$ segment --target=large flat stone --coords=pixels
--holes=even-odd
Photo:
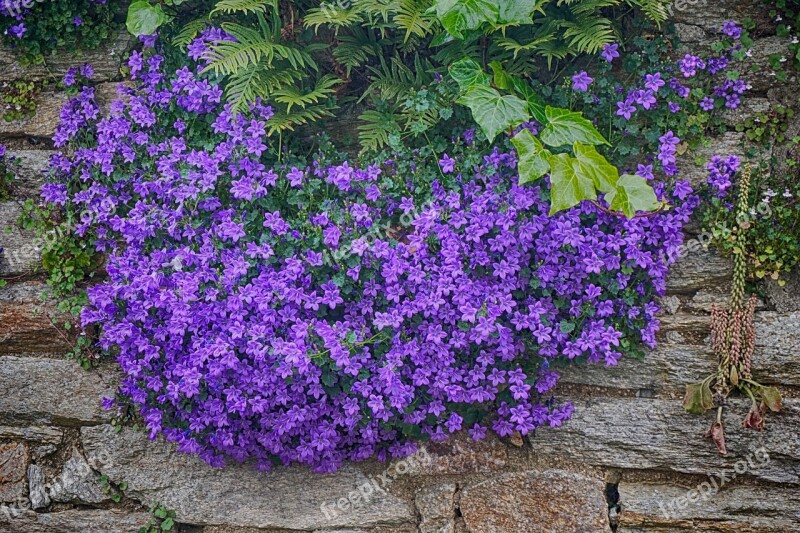
[[[12,503],[20,501],[27,497],[28,491],[27,487],[26,474],[30,456],[26,445],[21,443],[11,443],[0,445],[0,502]]]
[[[0,202],[0,246],[2,250],[0,254],[0,276],[7,277],[18,276],[31,273],[39,262],[41,254],[42,241],[38,240],[33,232],[22,229],[18,223],[21,212],[20,206],[16,202],[10,201],[8,202]]]
[[[715,416],[710,412],[703,416],[690,414],[684,411],[680,400],[632,398],[596,398],[574,402],[575,412],[572,419],[559,428],[539,428],[530,440],[536,454],[567,459],[583,464],[624,469],[650,469],[662,471],[704,475],[715,470],[730,468],[739,460],[763,446],[769,452],[773,460],[767,465],[746,474],[752,478],[780,483],[800,483],[800,400],[785,399],[783,412],[767,414],[766,430],[760,432],[743,429],[741,423],[749,408],[749,403],[739,398],[730,400],[731,406],[724,411],[728,456],[720,456],[711,442],[702,437]]]
[[[58,50],[55,54],[46,57],[43,65],[21,65],[14,51],[6,47],[0,47],[0,81],[11,81],[22,79],[29,81],[37,81],[45,79],[62,79],[67,70],[72,67],[79,67],[85,64],[91,64],[95,72],[92,80],[96,82],[114,80],[120,77],[120,68],[128,50],[132,43],[132,38],[127,31],[121,31],[111,35],[108,41],[103,45],[93,50],[86,50],[77,55],[73,49]]]
[[[37,137],[52,138],[60,121],[60,115],[63,105],[69,98],[65,92],[54,90],[46,90],[36,96],[36,110],[33,115],[22,120],[10,121],[0,121],[0,135],[11,137]],[[116,95],[117,82],[107,82],[96,85],[96,94],[98,103],[102,106],[108,103],[109,99]]]
[[[0,531],[34,533],[137,533],[141,527],[147,525],[152,517],[147,513],[141,512],[135,513],[105,510],[72,510],[49,513],[39,513],[23,510],[18,510],[6,513],[0,513]]]
[[[175,445],[161,441],[150,442],[145,433],[129,430],[117,433],[111,425],[81,428],[81,438],[88,462],[93,468],[115,480],[124,480],[128,485],[125,496],[146,503],[158,501],[176,512],[178,522],[197,525],[223,525],[243,527],[301,529],[305,530],[394,525],[414,522],[415,514],[410,503],[387,493],[371,492],[367,502],[362,497],[356,506],[350,505],[348,499],[355,501],[360,487],[365,495],[374,482],[353,465],[345,466],[334,474],[322,475],[298,467],[277,469],[267,473],[259,472],[251,465],[233,464],[221,469],[211,468],[197,457],[176,452]],[[338,507],[339,501],[348,502]]]
[[[52,424],[72,426],[102,423],[111,420],[110,412],[103,410],[100,404],[102,396],[112,396],[115,390],[114,381],[110,376],[103,376],[97,371],[84,371],[75,361],[27,357],[0,356],[0,424],[22,426],[40,424]]]
[[[567,367],[562,373],[562,382],[566,383],[631,390],[646,390],[661,393],[683,393],[686,384],[699,381],[712,373],[716,367],[716,357],[707,345],[696,345],[661,343],[641,360],[624,356],[616,367],[605,367],[601,365],[578,365]],[[797,363],[797,355],[800,351],[800,313],[782,314],[771,312],[758,312],[756,316],[757,337],[756,350],[753,357],[755,378],[761,383],[800,387],[800,367]],[[665,318],[668,327],[675,327],[675,323],[681,324],[680,331],[687,331],[688,325],[701,321],[688,318],[696,316],[679,314]],[[707,317],[700,325],[708,328]]]
[[[539,472],[532,471],[506,474],[464,487],[461,491],[459,509],[470,532],[493,533],[519,532],[536,533],[564,532],[585,533],[605,533],[609,530],[608,509],[605,497],[605,482],[562,470],[546,470]]]
[[[43,297],[46,293],[46,286],[39,282],[27,282],[23,283],[12,283],[0,289],[0,355],[9,354],[38,353],[65,353],[72,347],[65,338],[56,331],[54,324],[63,323],[64,317],[57,314],[52,305],[45,305]]]
[[[674,294],[692,293],[698,290],[729,286],[733,271],[733,266],[731,261],[718,255],[709,249],[704,249],[701,241],[695,241],[697,246],[691,248],[671,267],[667,285],[669,293]],[[688,236],[687,245],[694,237]]]
[[[709,480],[704,480],[695,486],[680,486],[663,483],[620,483],[619,487],[621,510],[618,533],[678,531],[719,531],[724,532],[759,531],[787,532],[800,530],[800,492],[792,488],[732,485],[730,481],[715,491],[714,483],[719,487],[721,482],[716,477]],[[754,459],[754,464],[758,464],[758,459]]]
[[[49,168],[49,164],[50,156],[57,152],[53,150],[13,150],[9,149],[7,152],[8,156],[14,157],[16,162],[16,176],[12,186],[15,197],[38,197],[41,185],[43,181],[45,171]]]

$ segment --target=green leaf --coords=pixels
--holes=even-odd
[[[436,0],[435,9],[437,17],[446,31],[455,37],[463,40],[465,31],[478,29],[484,23],[496,24],[499,16],[499,8],[496,2],[489,0]]]
[[[494,84],[498,89],[507,90],[511,90],[513,85],[511,77],[503,68],[502,64],[497,61],[492,61],[489,65],[494,74]]]
[[[517,150],[518,160],[518,167],[520,178],[519,184],[523,184],[531,182],[545,175],[550,169],[550,165],[548,159],[552,154],[544,148],[540,141],[527,129],[523,129],[510,140]]]
[[[505,24],[532,24],[532,13],[539,0],[500,0],[499,5],[498,22]]]
[[[491,79],[483,70],[479,64],[470,58],[464,58],[450,65],[449,71],[450,75],[458,84],[462,93],[466,92],[472,87],[478,85],[489,86]]]
[[[550,215],[572,207],[584,200],[596,200],[596,193],[594,185],[591,179],[584,177],[579,171],[577,160],[567,154],[558,154],[549,157],[548,161],[551,168],[550,174],[551,188],[551,204]]]
[[[775,387],[761,387],[759,391],[764,402],[764,403],[771,411],[776,412],[780,411],[782,407],[782,398],[779,390]]]
[[[564,333],[567,334],[571,333],[575,330],[576,326],[577,325],[573,322],[572,322],[564,320],[559,323],[560,330]]]
[[[151,4],[146,0],[137,0],[129,6],[126,23],[127,30],[135,36],[147,35],[151,35],[162,25],[168,20],[168,16],[164,13],[160,4]]]
[[[497,134],[506,129],[517,125],[528,120],[529,116],[525,102],[513,95],[502,95],[495,89],[488,87],[477,85],[471,88],[459,99],[459,103],[467,106],[471,109],[473,117],[483,131],[489,141],[493,141]]]
[[[607,193],[614,191],[616,187],[619,176],[619,172],[617,168],[609,162],[603,155],[598,152],[594,146],[581,144],[580,142],[576,142],[573,146],[574,154],[578,162],[580,170],[584,175],[592,180],[596,189],[602,192]]]
[[[546,105],[543,99],[531,86],[528,82],[521,78],[516,76],[511,76],[512,85],[517,94],[524,98],[528,104],[528,109],[533,118],[543,125],[547,124],[548,120],[546,114]]]
[[[684,409],[690,413],[701,414],[714,407],[712,395],[708,381],[704,381],[699,383],[687,385],[683,405]]]
[[[174,519],[170,518],[166,518],[160,525],[161,530],[164,531],[170,531],[173,529],[174,525]]]
[[[540,135],[541,139],[545,144],[555,147],[567,145],[572,145],[576,142],[591,145],[609,144],[590,121],[584,118],[580,112],[572,112],[566,109],[547,106],[545,110],[547,125]]]
[[[634,217],[637,211],[652,211],[660,206],[654,191],[642,176],[625,174],[618,179],[616,189],[606,194],[605,199],[610,204],[610,209],[623,212],[626,217],[630,219]]]

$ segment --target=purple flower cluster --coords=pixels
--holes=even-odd
[[[671,194],[675,208],[658,216],[626,220],[585,205],[551,217],[544,189],[518,185],[515,154],[493,149],[472,167],[462,163],[476,148],[459,145],[428,163],[449,180],[418,187],[394,160],[364,165],[317,156],[306,164],[276,164],[269,159],[266,129],[272,110],[259,102],[246,114],[234,115],[221,101],[221,90],[187,67],[165,76],[162,56],[133,54],[129,67],[138,87],[121,89],[121,97],[102,118],[92,88],[85,87],[65,106],[55,143],[74,149],[51,159],[56,180],[42,191],[46,200],[82,213],[76,232],[92,239],[97,250],[107,253],[107,279],[89,290],[90,305],[82,312],[82,324],[101,326],[100,347],[115,353],[124,374],[119,396],[139,408],[152,437],[160,433],[213,465],[253,458],[262,470],[277,462],[307,464],[320,471],[334,470],[345,461],[413,453],[416,438],[439,440],[465,428],[477,440],[490,428],[501,435],[526,434],[541,425],[559,426],[572,413],[572,405],[554,405],[549,396],[559,377],[550,366],[558,359],[616,364],[626,345],[655,345],[658,306],[651,299],[664,291],[668,267],[683,241],[682,230],[698,200],[683,184],[670,194],[661,183],[655,188],[661,197]],[[192,45],[201,58],[202,39]]]
[[[625,98],[617,103],[616,115],[628,120],[641,108],[647,110],[657,107],[659,96],[669,98],[672,94],[684,100],[691,96],[691,89],[675,77],[670,78],[669,83],[663,80],[661,71],[646,75],[641,88],[634,87],[629,90]],[[719,57],[704,59],[687,53],[676,65],[685,79],[696,77],[702,71],[713,77],[728,68],[732,52],[740,48],[741,44],[735,43],[732,47],[723,52]],[[735,81],[724,78],[713,87],[713,96],[724,100],[727,108],[736,109],[741,102],[740,97],[748,88],[745,83],[739,80]],[[741,28],[731,21],[724,25],[724,34],[738,40],[742,34]],[[700,105],[703,110],[709,111],[714,108],[714,98],[706,96]],[[680,106],[674,102],[667,102],[673,113],[680,110]],[[603,57],[608,60],[604,52]]]
[[[714,156],[707,166],[709,174],[707,182],[713,189],[716,196],[722,198],[726,197],[733,183],[733,179],[741,164],[739,158],[733,154],[725,158],[718,156]]]

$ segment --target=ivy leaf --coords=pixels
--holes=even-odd
[[[489,141],[492,142],[499,132],[528,120],[529,116],[525,102],[513,95],[502,95],[496,90],[490,87],[477,85],[472,87],[459,99],[459,103],[468,106],[471,110],[474,118],[483,131]]]
[[[129,32],[134,36],[151,35],[162,25],[168,20],[168,16],[164,13],[160,4],[151,4],[146,0],[138,0],[130,4],[127,15],[126,26]]]
[[[543,99],[531,86],[528,82],[521,78],[516,76],[511,76],[511,80],[514,90],[527,101],[530,114],[541,124],[544,125],[548,122],[546,114],[546,105]]]
[[[567,109],[546,106],[545,111],[547,125],[540,135],[542,141],[549,146],[557,147],[567,145],[571,145],[576,142],[591,145],[609,144],[590,121],[584,118],[580,112],[572,112]]]
[[[578,161],[567,154],[558,154],[549,157],[551,189],[551,204],[550,215],[572,207],[584,200],[596,200],[596,191],[593,182],[578,172]]]
[[[653,189],[642,176],[625,174],[621,176],[617,182],[616,189],[606,194],[605,199],[610,204],[610,209],[623,212],[626,217],[630,219],[634,217],[637,211],[652,211],[658,208],[660,205]]]
[[[445,30],[456,38],[463,39],[465,31],[478,29],[482,24],[487,23],[495,24],[498,20],[499,10],[497,3],[491,0],[436,0],[435,9],[438,18]]]
[[[519,183],[523,184],[531,182],[545,175],[550,169],[550,165],[548,159],[552,154],[544,148],[540,141],[527,129],[523,129],[510,140],[516,149],[518,157],[518,167],[520,178]]]
[[[498,22],[502,24],[532,24],[532,13],[539,0],[499,0],[499,13]]]
[[[492,61],[489,65],[494,74],[494,85],[499,89],[508,90],[512,89],[513,84],[510,76],[504,69],[501,63],[497,61]]]
[[[491,79],[483,70],[479,64],[470,58],[464,58],[450,65],[449,71],[450,75],[458,84],[463,94],[471,88],[478,85],[489,86]]]
[[[771,411],[776,412],[780,411],[782,407],[782,398],[779,390],[775,387],[761,387],[760,393],[764,403]]]
[[[695,414],[701,414],[714,407],[712,395],[708,381],[704,381],[699,383],[687,385],[683,405],[684,409],[689,412]]]
[[[593,181],[596,189],[604,193],[609,193],[615,190],[619,177],[619,172],[617,168],[609,162],[603,155],[598,152],[594,146],[586,145],[576,142],[573,146],[575,156],[578,161],[581,172]]]

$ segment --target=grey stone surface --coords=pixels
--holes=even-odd
[[[101,397],[113,395],[115,387],[113,381],[95,371],[84,371],[75,361],[9,356],[0,356],[0,423],[10,425],[22,425],[54,424],[70,426],[101,423],[110,420],[111,414],[100,407]]]
[[[22,501],[27,495],[26,473],[29,460],[29,454],[27,446],[24,443],[11,443],[0,445],[0,502],[6,502],[8,503]]]
[[[51,155],[57,152],[53,150],[35,150],[25,149],[15,150],[9,149],[7,154],[15,158],[16,164],[16,176],[12,186],[15,198],[34,197],[38,196],[40,187],[43,182],[44,172],[48,169],[49,159]]]
[[[56,502],[68,503],[91,504],[101,503],[110,500],[109,496],[103,492],[103,488],[99,481],[99,476],[76,450],[73,450],[71,457],[67,460],[61,472],[51,483],[49,494],[51,499]]]
[[[583,365],[569,367],[562,372],[562,382],[577,384],[635,390],[644,389],[662,393],[683,393],[685,384],[699,381],[712,373],[716,365],[716,358],[707,345],[699,345],[661,343],[654,350],[647,353],[643,360],[624,356],[617,366],[607,368]],[[800,367],[797,363],[797,355],[800,351],[800,313],[782,314],[771,312],[760,312],[756,314],[757,346],[753,357],[755,378],[761,383],[800,387]],[[677,328],[684,331],[698,331],[704,335],[708,335],[709,319],[680,313],[670,317],[673,321],[666,321],[665,328]]]
[[[415,504],[420,517],[419,533],[453,533],[455,529],[455,494],[458,486],[452,481],[423,488],[415,494]]]
[[[575,415],[560,428],[539,428],[531,439],[535,454],[545,457],[559,457],[567,460],[571,458],[585,464],[614,468],[655,470],[666,472],[704,475],[715,470],[732,468],[736,462],[761,447],[766,447],[772,458],[769,464],[748,473],[749,478],[778,483],[800,483],[800,400],[786,399],[782,413],[768,413],[765,431],[744,430],[740,425],[749,408],[749,401],[733,398],[724,418],[728,456],[720,456],[711,442],[702,438],[712,422],[713,414],[709,412],[704,416],[685,413],[679,400],[631,398],[594,398],[574,401]]]
[[[71,341],[54,328],[54,324],[62,324],[66,317],[58,313],[53,303],[44,303],[48,293],[46,285],[39,281],[10,283],[4,287],[0,287],[0,324],[3,324],[3,329],[0,333],[0,355],[38,353],[48,354],[57,353],[61,358],[72,346]]]
[[[44,426],[36,426],[32,425],[26,427],[0,426],[0,439],[17,440],[21,440],[36,443],[42,443],[52,445],[57,445],[61,443],[63,436],[63,431],[59,428]]]
[[[136,533],[151,520],[151,516],[146,512],[130,512],[107,510],[71,510],[48,513],[38,513],[25,510],[0,514],[0,531],[24,533]]]
[[[668,292],[672,294],[690,293],[702,289],[708,289],[712,287],[725,287],[729,286],[733,269],[732,264],[728,259],[722,258],[714,252],[700,248],[694,251],[689,251],[672,266],[668,280]]]
[[[111,36],[107,44],[96,49],[84,51],[76,55],[73,50],[61,50],[50,56],[46,57],[44,65],[21,65],[14,51],[6,47],[0,47],[0,72],[4,81],[11,81],[20,79],[28,81],[36,81],[46,79],[60,80],[69,68],[76,67],[86,64],[91,64],[95,72],[92,81],[99,82],[112,80],[120,77],[120,68],[125,57],[127,51],[132,43],[132,38],[127,31],[122,30]]]
[[[32,116],[21,120],[10,121],[0,121],[0,135],[10,137],[36,137],[51,138],[55,132],[57,126],[60,121],[60,113],[63,105],[69,98],[67,94],[61,91],[53,90],[46,90],[36,96],[36,112]],[[97,102],[103,107],[116,93],[117,83],[112,82],[98,84],[96,88]]]
[[[546,470],[511,473],[502,475],[464,487],[460,493],[460,509],[469,532],[493,533],[511,532],[544,533],[559,532],[606,533],[609,529],[607,506],[604,493],[605,482],[563,470]]]
[[[178,522],[199,525],[225,524],[229,526],[310,530],[361,527],[410,523],[415,519],[411,503],[390,494],[376,491],[369,494],[369,502],[361,498],[356,506],[349,504],[350,494],[368,493],[371,481],[356,466],[346,465],[334,474],[325,475],[313,474],[302,468],[277,468],[272,472],[259,472],[251,465],[232,464],[220,470],[210,467],[197,457],[178,453],[174,445],[162,441],[150,442],[145,433],[127,430],[117,433],[111,425],[81,428],[81,439],[90,466],[112,479],[128,482],[127,497],[143,502],[159,501],[176,512]],[[341,499],[348,505],[336,506]]]
[[[21,212],[19,205],[14,201],[0,202],[0,246],[3,250],[0,254],[0,276],[9,277],[31,273],[39,262],[41,253],[41,247],[42,243],[37,240],[33,232],[23,230],[18,223]]]
[[[44,508],[50,505],[51,500],[47,492],[46,485],[45,474],[39,466],[31,464],[28,468],[29,497],[31,508],[35,510]]]
[[[800,492],[790,488],[734,485],[727,483],[716,491],[711,479],[699,480],[698,485],[679,486],[674,484],[657,483],[622,483],[618,486],[622,508],[618,533],[657,531],[762,531],[787,532],[800,530]],[[719,486],[719,477],[712,480]],[[759,464],[760,460],[754,460],[753,464]]]
[[[785,285],[781,286],[776,282],[769,279],[765,284],[765,289],[766,295],[770,303],[774,306],[776,311],[781,312],[789,312],[800,311],[800,269],[796,271],[784,276]]]

